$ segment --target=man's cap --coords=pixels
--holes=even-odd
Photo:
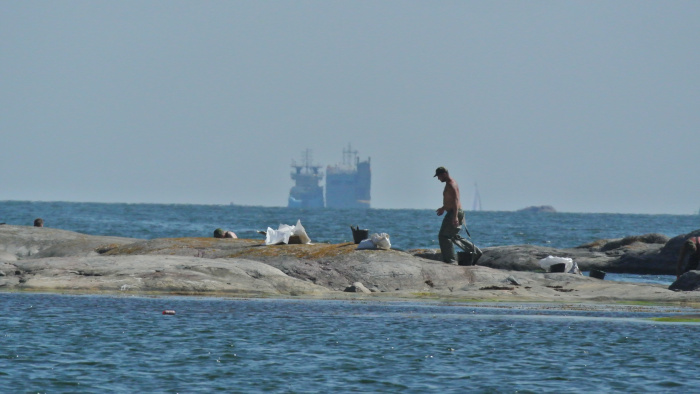
[[[435,170],[435,174],[434,177],[435,177],[441,174],[445,174],[448,173],[447,169],[444,167],[439,167]]]

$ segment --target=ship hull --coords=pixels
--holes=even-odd
[[[297,198],[290,196],[288,198],[288,208],[324,208],[324,203],[323,196],[319,197]]]

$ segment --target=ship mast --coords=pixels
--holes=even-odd
[[[343,149],[343,165],[352,168],[357,165],[358,157],[358,152],[357,150],[353,151],[351,147],[351,144],[349,142],[347,149]]]
[[[302,164],[298,165],[295,160],[292,160],[292,167],[296,169],[296,174],[301,174],[303,168],[305,171],[305,173],[312,173],[319,176],[319,169],[322,167],[318,165],[313,165],[313,158],[312,151],[307,148],[302,154]]]

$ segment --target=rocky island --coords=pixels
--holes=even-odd
[[[550,205],[543,205],[541,206],[531,206],[517,210],[517,212],[542,213],[555,213],[557,212],[555,208]]]
[[[668,286],[603,280],[577,274],[544,272],[537,262],[546,256],[571,257],[583,271],[598,269],[608,272],[654,274],[674,274],[678,248],[688,236],[700,235],[700,231],[671,238],[656,233],[611,240],[602,240],[570,249],[559,249],[529,245],[511,245],[486,248],[477,266],[449,265],[441,262],[439,250],[358,250],[354,243],[328,244],[286,244],[266,246],[261,239],[171,238],[147,240],[82,234],[58,229],[8,225],[0,225],[0,291],[19,291],[106,294],[231,296],[236,297],[278,297],[398,299],[431,298],[436,299],[545,302],[609,302],[700,303],[700,292],[670,290]],[[680,278],[699,277],[700,272],[692,271]]]

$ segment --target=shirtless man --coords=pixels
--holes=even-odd
[[[436,210],[437,215],[441,216],[446,213],[441,226],[438,236],[440,247],[444,262],[451,264],[456,264],[456,256],[453,244],[457,244],[462,249],[471,255],[471,264],[476,264],[476,262],[482,254],[481,250],[473,244],[459,235],[461,227],[464,223],[464,212],[461,207],[459,187],[457,183],[449,174],[448,170],[443,167],[437,167],[434,177],[436,177],[445,184],[443,195],[443,205]]]

